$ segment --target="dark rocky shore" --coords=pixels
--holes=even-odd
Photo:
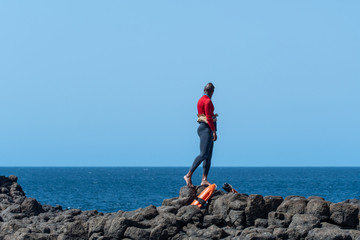
[[[0,240],[35,239],[41,240],[54,239],[58,240],[69,239],[199,239],[244,239],[248,240],[263,239],[272,239],[341,240],[360,239],[359,216],[360,201],[352,199],[339,203],[332,203],[316,196],[306,198],[299,196],[289,196],[284,199],[279,196],[268,196],[227,193],[217,190],[214,194],[206,209],[200,209],[196,206],[188,205],[193,201],[194,197],[202,191],[205,187],[197,187],[196,190],[185,187],[181,188],[178,197],[163,200],[162,206],[156,207],[152,205],[145,208],[128,212],[120,211],[112,213],[103,213],[95,211],[82,211],[78,209],[63,210],[61,206],[42,205],[35,199],[26,197],[15,176],[6,177],[0,176]]]

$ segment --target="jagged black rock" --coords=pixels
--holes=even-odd
[[[12,175],[8,177],[0,176],[0,240],[27,239],[48,240],[83,239],[101,240],[118,239],[242,239],[246,240],[257,239],[300,239],[311,240],[360,239],[359,222],[359,215],[360,201],[356,199],[347,200],[339,203],[332,203],[320,197],[313,196],[307,198],[299,196],[289,196],[284,199],[280,196],[268,196],[227,193],[217,190],[210,200],[207,209],[200,209],[196,206],[189,205],[204,188],[202,185],[195,188],[181,187],[178,197],[163,200],[162,206],[156,207],[152,205],[129,212],[120,211],[112,213],[103,213],[95,211],[82,211],[78,209],[63,210],[61,206],[42,205],[35,199],[26,197],[15,176]]]

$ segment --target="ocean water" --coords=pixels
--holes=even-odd
[[[163,199],[177,197],[180,188],[185,185],[183,178],[189,168],[183,167],[0,167],[0,175],[8,176],[12,174],[19,177],[18,181],[28,197],[36,198],[42,204],[61,205],[65,208],[79,208],[83,210],[91,210],[95,209],[102,212],[114,212],[120,210],[129,211],[152,204],[157,206],[161,205]],[[352,198],[360,198],[360,168],[337,167],[223,167],[212,167],[209,176],[209,182],[217,184],[219,190],[224,182],[230,183],[239,192],[248,194],[277,195],[285,197],[289,195],[299,195],[307,197],[314,195],[323,197],[327,200],[337,202]],[[198,185],[201,181],[201,168],[198,168],[193,177],[193,184]]]

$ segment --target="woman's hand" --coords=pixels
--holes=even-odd
[[[217,139],[217,135],[215,131],[213,133],[213,141],[215,142]]]

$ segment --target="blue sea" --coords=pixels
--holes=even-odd
[[[180,188],[185,185],[183,177],[189,169],[184,167],[0,167],[0,175],[8,176],[12,174],[18,176],[18,181],[28,197],[36,198],[41,204],[60,205],[64,208],[79,208],[83,210],[97,210],[101,212],[114,212],[120,210],[129,211],[152,204],[156,206],[161,205],[163,199],[177,197]],[[314,195],[323,197],[327,200],[337,202],[352,198],[360,198],[360,168],[351,167],[212,167],[209,176],[209,182],[217,184],[219,190],[224,182],[230,183],[239,192],[248,194],[277,195],[285,197],[289,195],[299,195],[307,197]],[[198,185],[201,181],[201,167],[193,175],[193,184]]]

